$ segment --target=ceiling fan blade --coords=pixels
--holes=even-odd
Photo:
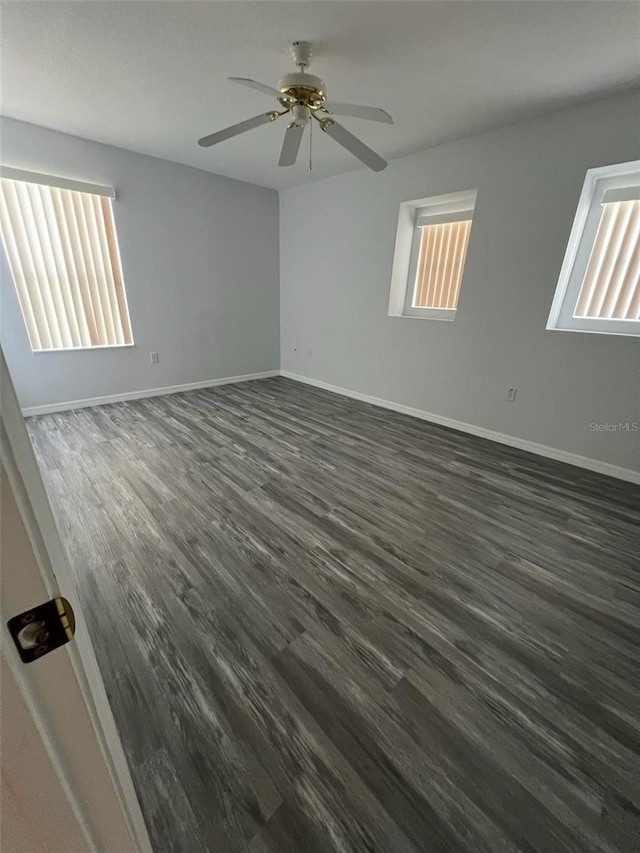
[[[271,96],[278,99],[282,98],[287,99],[290,97],[282,93],[274,87],[253,80],[249,78],[233,77],[226,78],[231,81]]]
[[[298,154],[305,127],[305,125],[293,122],[286,128],[278,164],[280,166],[289,166],[295,164]]]
[[[274,112],[267,112],[259,115],[199,139],[197,144],[203,147],[208,147],[238,135],[274,120],[278,117],[278,113]]]
[[[321,125],[322,129],[337,142],[353,154],[373,171],[380,171],[387,167],[387,162],[375,152],[347,130],[343,127],[331,119],[321,120]]]
[[[380,108],[353,104],[334,102],[330,102],[323,105],[323,110],[327,111],[328,113],[347,117],[352,117],[391,124],[393,124],[393,118],[384,110]]]

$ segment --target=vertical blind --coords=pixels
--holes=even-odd
[[[3,178],[1,182],[0,203],[0,228],[7,257],[14,280],[32,350],[38,350],[127,345],[133,343],[110,200],[99,195]]]
[[[640,320],[640,200],[604,203],[601,218],[573,316],[594,319]]]
[[[421,234],[413,307],[430,308],[456,309],[472,223],[471,219],[420,226]]]

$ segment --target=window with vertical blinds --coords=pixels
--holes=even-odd
[[[586,175],[546,328],[568,331],[640,336],[640,160],[588,170]]]
[[[472,223],[471,219],[460,221],[420,225],[420,243],[414,292],[412,304],[414,308],[456,309]]]
[[[392,273],[388,314],[392,316],[453,321],[456,316],[468,251],[477,194],[477,190],[470,189],[431,197],[406,201],[400,204]]]
[[[37,351],[132,345],[133,341],[110,198],[104,195],[34,182],[2,178],[0,197],[0,228],[7,258],[12,274],[32,350]]]

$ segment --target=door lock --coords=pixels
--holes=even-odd
[[[73,638],[75,631],[75,616],[72,608],[68,600],[62,597],[57,597],[11,618],[7,624],[23,662],[31,662],[68,642]]]

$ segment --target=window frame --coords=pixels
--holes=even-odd
[[[99,343],[88,345],[52,347],[41,347],[34,349],[16,282],[14,272],[7,256],[7,263],[13,282],[13,291],[16,297],[32,355],[97,350],[116,349],[136,347],[127,292],[125,284],[115,218],[115,212],[113,202],[117,196],[113,187],[85,182],[71,178],[25,170],[4,164],[0,164],[0,178],[11,181],[52,188],[93,196],[102,197],[108,206],[110,223],[114,240],[112,260],[121,286],[122,306],[127,319],[130,340],[120,343]]]
[[[459,309],[413,306],[417,284],[417,270],[422,236],[421,225],[427,225],[469,220],[473,220],[478,190],[474,189],[402,202],[399,211],[388,313],[389,316],[445,321],[453,322]],[[464,267],[460,286],[461,288],[464,280]]]
[[[546,330],[629,336],[640,336],[640,320],[573,317],[602,215],[605,199],[620,201],[640,198],[640,160],[590,169],[586,174],[546,326]]]

